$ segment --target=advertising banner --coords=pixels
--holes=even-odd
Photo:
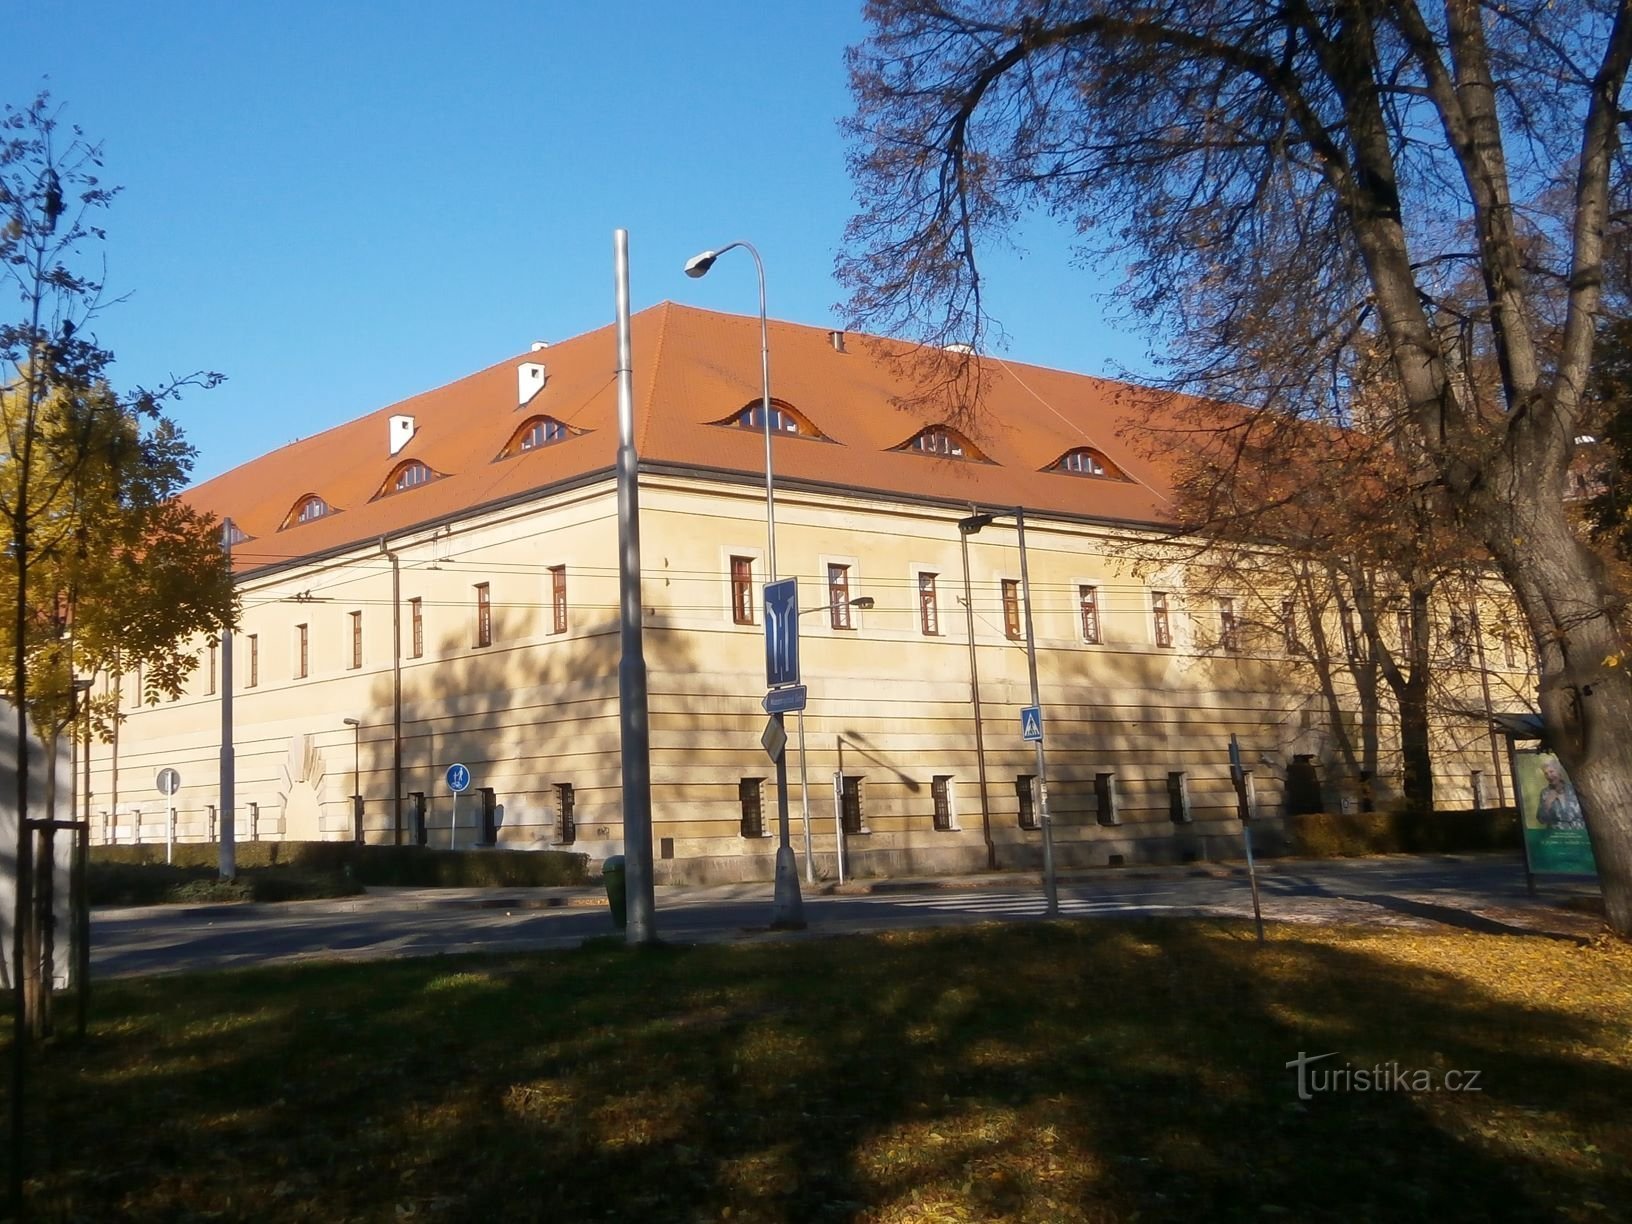
[[[1517,749],[1513,755],[1515,781],[1527,857],[1533,874],[1597,874],[1580,802],[1565,770],[1554,754],[1540,749]]]

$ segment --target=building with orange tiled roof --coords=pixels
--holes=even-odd
[[[1287,769],[1322,767],[1329,801],[1343,788],[1307,676],[1230,599],[1187,600],[1184,568],[1153,547],[1173,525],[1163,469],[1123,436],[1163,401],[1124,384],[992,359],[984,361],[980,413],[958,414],[911,390],[911,346],[775,321],[770,335],[778,568],[799,580],[805,682],[804,769],[790,763],[797,844],[807,802],[817,864],[830,873],[840,824],[853,870],[862,874],[1033,864],[1039,855],[1034,757],[1018,726],[1029,697],[1013,507],[1025,510],[1053,819],[1066,864],[1227,854],[1239,840],[1225,752],[1232,730],[1257,764],[1259,807],[1279,812]],[[234,639],[238,838],[349,838],[358,794],[366,840],[579,848],[595,856],[620,851],[615,334],[610,327],[527,353],[272,452],[189,491],[193,503],[230,520],[244,616]],[[768,878],[774,845],[774,770],[760,746],[764,676],[758,588],[765,576],[765,501],[758,320],[662,303],[632,319],[657,879]],[[214,837],[221,670],[217,647],[200,642],[201,668],[180,700],[143,707],[133,685],[118,743],[92,753],[91,807],[98,840],[163,840],[163,804],[149,791],[159,767],[181,770],[180,836]],[[1444,764],[1447,802],[1474,785],[1454,736]],[[456,818],[443,774],[457,760],[474,778]],[[993,524],[964,540],[957,525],[974,507],[998,512]]]

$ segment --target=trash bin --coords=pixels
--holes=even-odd
[[[625,929],[627,920],[626,901],[625,861],[623,855],[614,855],[606,859],[602,867],[603,880],[607,894],[611,916],[615,927],[620,930]]]

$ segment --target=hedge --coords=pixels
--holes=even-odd
[[[1427,813],[1402,811],[1342,814],[1324,813],[1293,815],[1283,817],[1289,855],[1309,857],[1340,857],[1394,853],[1447,853],[1521,849],[1518,813],[1512,808],[1496,810],[1452,810]]]
[[[128,906],[305,900],[349,896],[363,892],[362,886],[340,870],[323,870],[287,867],[269,867],[247,870],[232,881],[221,881],[214,866],[108,861],[97,861],[95,851],[85,874],[90,906]]]
[[[586,883],[588,855],[556,851],[479,850],[452,851],[413,846],[356,845],[350,842],[306,842],[246,841],[235,844],[235,864],[244,871],[281,867],[340,874],[362,885],[437,887],[517,887],[574,885]],[[91,846],[91,864],[164,865],[165,845],[156,844]],[[187,842],[174,845],[173,863],[175,867],[216,868],[220,850],[216,843]]]

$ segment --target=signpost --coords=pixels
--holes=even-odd
[[[1251,815],[1246,776],[1236,735],[1231,733],[1229,748],[1230,774],[1237,798],[1238,817],[1243,825],[1243,836],[1253,902],[1257,939],[1261,944],[1264,940],[1264,932],[1252,845],[1250,826]]]
[[[156,777],[156,787],[166,800],[166,864],[173,862],[173,852],[175,821],[174,796],[181,784],[179,772],[173,768],[167,767],[160,770]]]
[[[1021,709],[1021,727],[1023,740],[1040,743],[1043,739],[1041,707],[1035,706],[1028,706]]]
[[[462,762],[450,765],[446,773],[446,782],[453,794],[453,811],[450,827],[450,850],[455,848],[456,838],[459,795],[469,787],[472,778],[468,769]]]

